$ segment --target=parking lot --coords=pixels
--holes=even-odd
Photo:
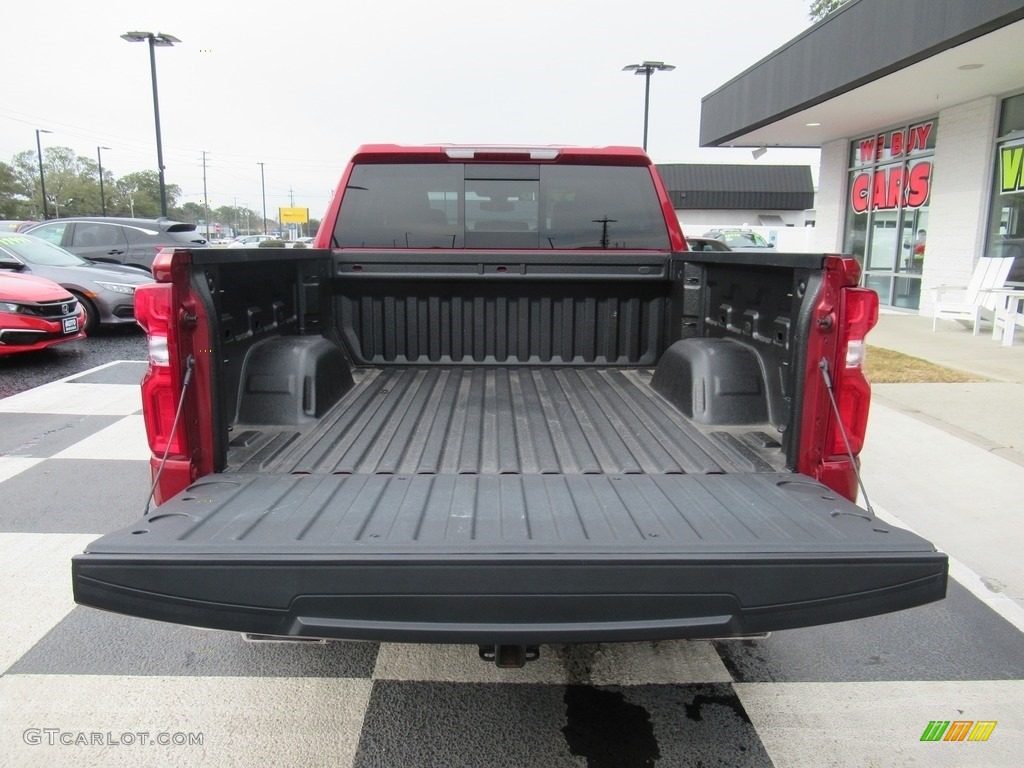
[[[1024,618],[1012,588],[994,577],[1017,532],[981,532],[990,543],[992,571],[986,573],[973,544],[991,506],[980,483],[969,495],[975,507],[963,510],[963,477],[940,463],[951,452],[962,471],[989,473],[989,486],[1020,481],[1024,468],[898,407],[892,391],[875,403],[864,467],[873,503],[943,546],[956,561],[946,601],[902,613],[742,641],[695,641],[543,648],[541,659],[520,670],[500,670],[477,659],[476,648],[363,643],[247,644],[239,636],[121,617],[73,605],[68,560],[97,535],[132,524],[144,507],[149,475],[137,384],[143,372],[144,338],[130,332],[72,343],[43,357],[5,362],[0,410],[0,590],[4,619],[0,629],[1,765],[686,766],[1018,765],[1024,738]],[[921,741],[932,721],[996,723],[986,742]],[[923,509],[909,497],[908,471],[937,488]],[[927,447],[925,463],[904,456],[908,439]],[[963,555],[957,550],[956,519],[963,530]]]

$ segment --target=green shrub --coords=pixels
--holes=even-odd
[[[285,241],[278,239],[269,239],[264,240],[259,243],[258,247],[263,248],[282,248],[286,247]]]

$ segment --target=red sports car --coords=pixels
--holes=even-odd
[[[66,289],[47,279],[26,275],[9,274],[0,272],[0,355],[39,350],[61,342],[84,338],[84,312],[76,300]]]

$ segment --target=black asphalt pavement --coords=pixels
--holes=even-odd
[[[7,397],[112,361],[121,360],[145,360],[147,355],[145,335],[137,325],[131,325],[112,329],[101,329],[95,334],[86,339],[59,344],[41,351],[0,356],[0,398]]]

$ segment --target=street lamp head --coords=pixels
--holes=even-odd
[[[671,71],[675,69],[675,65],[667,64],[661,61],[645,61],[640,64],[631,64],[624,67],[622,71],[633,71],[637,75],[649,75],[656,71]]]
[[[50,134],[53,132],[52,131],[44,129],[35,129],[37,134]]]
[[[144,31],[132,31],[121,35],[120,37],[129,42],[144,42],[151,41],[156,46],[169,47],[176,43],[180,43],[181,40],[172,35],[161,33],[155,33]]]

